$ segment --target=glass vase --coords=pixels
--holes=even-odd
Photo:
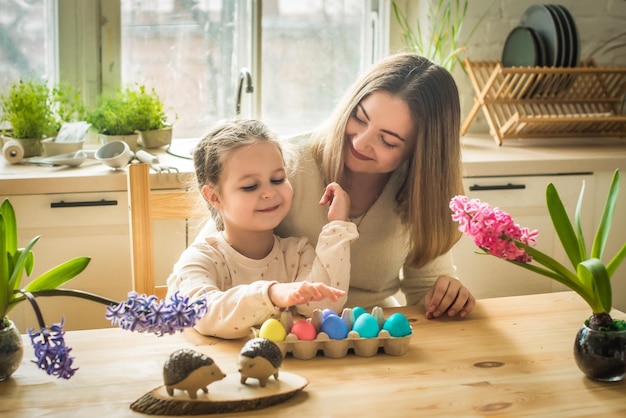
[[[589,379],[606,382],[614,382],[623,380],[626,373],[626,360],[624,355],[626,344],[626,330],[614,331],[601,331],[593,330],[584,324],[577,333],[574,345],[574,357],[579,368]]]
[[[15,325],[12,321],[5,318],[4,322],[0,318],[0,327],[3,323],[8,325],[0,329],[0,381],[3,381],[10,377],[17,369],[21,363],[24,351],[20,333]]]

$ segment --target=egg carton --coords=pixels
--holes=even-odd
[[[355,331],[349,331],[347,338],[339,340],[330,339],[326,333],[322,332],[318,333],[315,340],[309,341],[300,340],[293,334],[288,334],[284,341],[276,343],[283,353],[285,357],[289,352],[296,359],[308,360],[314,358],[321,349],[325,357],[334,358],[341,358],[347,355],[349,350],[353,350],[354,354],[363,357],[371,357],[378,354],[381,347],[385,354],[397,356],[405,354],[408,349],[412,334],[402,337],[392,337],[387,330],[381,330],[376,338],[363,338]]]
[[[319,331],[322,318],[321,310],[315,310],[310,321],[318,331],[315,340],[300,340],[295,334],[288,332],[284,340],[276,342],[284,357],[290,353],[295,359],[308,360],[314,358],[321,351],[325,357],[338,359],[344,357],[352,350],[356,356],[369,357],[377,355],[381,348],[385,354],[396,356],[404,355],[408,349],[413,332],[405,336],[399,337],[394,337],[385,329],[381,329],[376,337],[368,338],[361,337],[359,333],[353,330],[349,331],[346,338],[340,339],[333,339],[325,332]],[[280,321],[284,326],[286,330],[291,330],[293,319],[290,311],[285,311],[281,313]],[[341,318],[346,320],[351,329],[354,322],[351,308],[345,308]],[[376,307],[372,311],[373,315],[377,317],[380,323],[384,322],[382,308]],[[260,328],[252,328],[255,337],[259,336]]]

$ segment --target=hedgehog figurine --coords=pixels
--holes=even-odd
[[[204,393],[208,393],[208,384],[222,379],[226,376],[212,359],[204,354],[190,349],[179,349],[172,353],[164,363],[163,372],[163,377],[167,392],[172,397],[175,389],[185,390],[191,399],[197,399],[197,390],[201,389]]]
[[[283,355],[279,347],[271,340],[264,338],[253,338],[245,343],[240,353],[237,364],[241,376],[240,380],[242,384],[246,383],[247,378],[254,378],[258,380],[261,387],[265,387],[270,376],[273,376],[278,381],[279,369],[283,360]]]

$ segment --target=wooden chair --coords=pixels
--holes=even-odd
[[[157,286],[155,282],[153,226],[153,221],[160,220],[188,220],[198,213],[200,193],[195,190],[172,189],[166,190],[152,190],[150,183],[150,168],[148,164],[140,163],[128,165],[128,191],[131,246],[131,261],[133,289],[140,294],[153,294],[163,299],[168,291],[166,286]]]

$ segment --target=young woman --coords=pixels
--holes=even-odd
[[[324,208],[327,220],[316,235],[317,249],[312,248],[307,238],[278,238],[273,231],[289,212],[292,202],[293,190],[288,179],[281,149],[273,134],[261,122],[252,120],[239,120],[218,125],[194,149],[194,162],[197,180],[202,195],[208,203],[216,227],[214,233],[198,240],[183,253],[168,281],[168,293],[179,291],[194,298],[206,298],[208,312],[194,327],[203,334],[227,338],[238,338],[248,335],[252,326],[260,325],[283,308],[297,306],[301,314],[309,316],[316,307],[331,307],[340,310],[345,301],[350,279],[350,243],[358,237],[356,225],[348,220],[350,201],[348,194],[336,183],[331,183],[319,191],[315,205]]]
[[[448,71],[415,54],[397,54],[384,59],[359,78],[348,91],[326,124],[314,132],[291,138],[287,146],[295,152],[293,175],[290,179],[294,188],[294,200],[290,213],[275,232],[282,236],[307,236],[314,244],[317,235],[326,221],[324,211],[315,205],[318,193],[331,181],[339,184],[351,195],[349,216],[358,227],[360,238],[351,245],[351,281],[346,306],[384,306],[397,304],[394,295],[401,290],[408,304],[424,303],[428,318],[450,315],[466,316],[474,307],[475,299],[456,277],[450,251],[461,235],[452,220],[448,204],[453,195],[463,194],[460,135],[460,106],[457,86]]]

